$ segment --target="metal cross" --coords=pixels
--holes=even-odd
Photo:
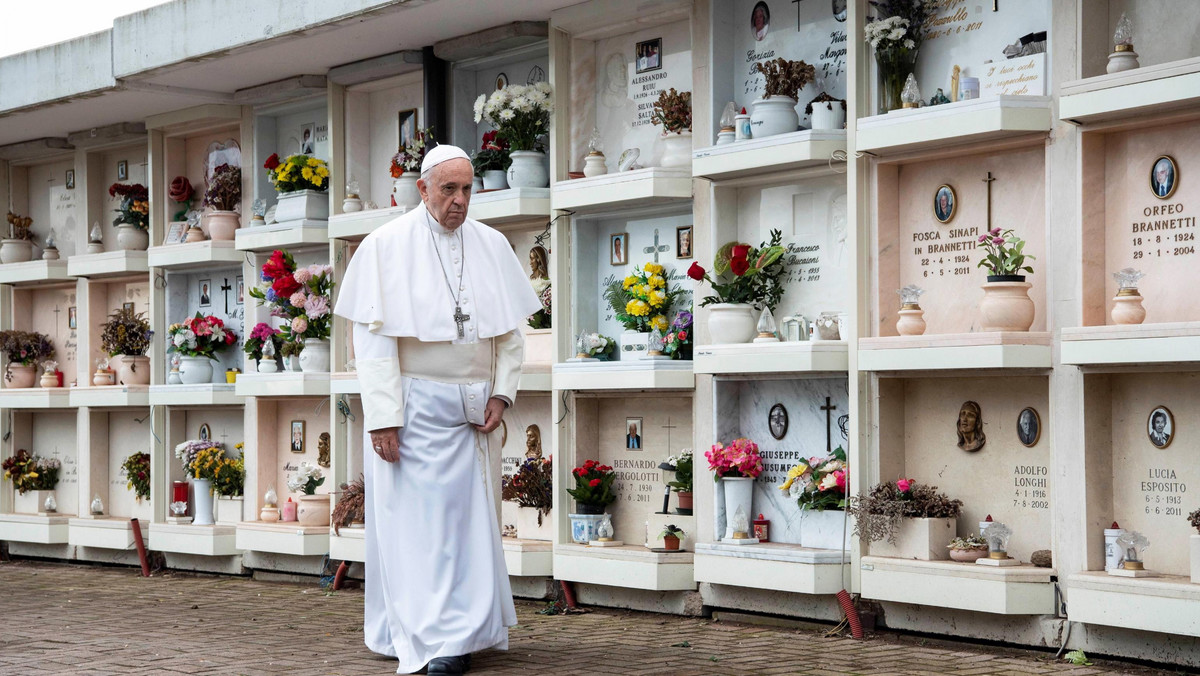
[[[56,302],[55,310],[53,311],[56,316],[55,323],[55,338],[57,339],[59,336],[59,316],[61,309]]]
[[[229,283],[228,278],[223,278],[224,285],[219,288],[224,292],[225,306],[225,312],[228,317],[229,314],[229,291],[231,291],[233,287]]]
[[[800,32],[800,2],[803,0],[791,0],[792,4],[797,4],[797,31]]]
[[[827,418],[827,453],[832,454],[832,440],[831,431],[832,421],[831,414],[837,407],[831,404],[831,398],[826,396],[826,404],[819,409],[826,412]]]
[[[654,229],[654,245],[650,247],[645,247],[642,252],[649,254],[653,254],[655,263],[659,263],[659,253],[664,253],[670,250],[669,246],[665,244],[659,245],[659,229]]]
[[[672,452],[673,448],[671,445],[671,430],[678,428],[678,426],[671,424],[671,419],[669,416],[667,424],[663,425],[662,428],[667,430],[668,438],[668,452]]]
[[[998,0],[993,0],[993,12],[997,12],[998,10]]]
[[[987,186],[987,217],[986,226],[987,230],[991,231],[991,206],[992,182],[998,179],[992,177],[990,170],[987,174],[987,178],[981,179]]]
[[[222,429],[222,433],[220,436],[222,441],[222,445],[225,445],[226,440],[228,435],[227,434],[227,430],[223,428]],[[227,450],[231,450],[233,449],[229,449]]]
[[[462,339],[465,335],[464,330],[464,322],[470,320],[471,316],[463,313],[460,306],[456,306],[454,316],[454,320],[457,326],[458,337]]]

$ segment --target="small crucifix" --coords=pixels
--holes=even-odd
[[[991,205],[992,183],[996,180],[989,171],[987,174],[987,178],[981,179],[987,186],[987,211],[986,209],[987,217],[986,226],[987,230],[991,231]]]
[[[56,316],[55,323],[55,338],[57,339],[59,336],[59,316],[61,309],[57,304],[53,312]]]
[[[659,245],[659,229],[654,229],[654,245],[650,247],[645,247],[642,252],[649,254],[653,254],[655,263],[659,263],[659,253],[665,253],[671,248],[665,244]]]
[[[801,23],[800,18],[800,2],[803,0],[791,0],[792,4],[796,4],[797,8],[797,31],[799,32]]]
[[[463,338],[465,336],[464,329],[464,322],[470,320],[471,316],[463,313],[460,306],[456,306],[453,318],[457,326],[457,333],[459,338]]]
[[[225,445],[227,437],[227,430],[223,428],[220,437],[222,441],[222,445]]]
[[[669,452],[674,448],[671,445],[671,430],[678,428],[678,426],[671,423],[671,419],[669,416],[667,424],[663,425],[662,428],[667,430],[668,440],[667,448]]]
[[[225,312],[228,317],[230,312],[229,305],[229,292],[233,289],[229,282],[228,278],[224,278],[224,285],[218,288],[224,292],[225,308]]]
[[[826,412],[827,418],[827,453],[832,454],[832,419],[831,414],[837,407],[831,404],[831,398],[826,396],[826,404],[819,409]]]

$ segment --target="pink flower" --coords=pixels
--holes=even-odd
[[[897,488],[902,492],[908,492],[914,482],[912,479],[908,479],[902,478],[897,481]]]
[[[314,264],[307,267],[307,270],[312,277],[318,277],[330,274],[332,269],[330,265],[318,264]]]
[[[329,310],[328,299],[322,295],[310,295],[303,305],[306,315],[312,319],[318,319],[328,314]]]
[[[293,307],[303,307],[307,299],[306,294],[302,291],[297,291],[288,298]]]
[[[307,318],[303,316],[292,318],[291,326],[293,334],[296,335],[302,334],[307,330],[308,326]]]
[[[995,227],[989,231],[989,234],[993,236],[997,236],[999,235],[1001,231],[1001,227]]]
[[[1005,243],[1005,239],[1001,237],[995,237],[992,239],[992,243],[996,245],[1001,245]]]
[[[987,234],[986,234],[979,236],[978,241],[979,243],[983,243],[987,241],[989,238]]]
[[[306,284],[311,279],[312,275],[311,271],[307,268],[299,268],[293,275],[295,281],[301,284]]]

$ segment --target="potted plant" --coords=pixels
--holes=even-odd
[[[785,271],[783,260],[782,231],[772,229],[770,241],[756,248],[740,242],[729,242],[719,249],[714,257],[713,276],[695,261],[686,273],[692,280],[709,282],[715,295],[706,296],[699,304],[709,308],[708,326],[713,344],[747,343],[757,335],[757,311],[767,307],[773,311],[780,301],[783,290],[782,277]]]
[[[0,465],[3,470],[5,478],[11,480],[16,491],[14,498],[14,512],[19,513],[34,514],[45,511],[46,500],[54,495],[54,490],[59,478],[62,463],[56,459],[37,456],[24,449],[19,449],[14,455],[4,460]]]
[[[840,130],[844,128],[846,115],[846,100],[837,99],[827,93],[823,92],[808,103],[804,112],[810,118],[811,128],[815,130]]]
[[[481,94],[474,104],[474,118],[477,123],[485,120],[498,131],[498,138],[508,143],[511,162],[507,176],[509,187],[516,188],[522,187],[541,188],[549,186],[549,177],[544,150],[546,136],[549,132],[551,115],[554,109],[551,86],[547,81],[528,85],[508,85],[495,91],[489,96]]]
[[[299,468],[288,480],[287,484],[290,491],[302,493],[298,498],[297,519],[302,526],[329,526],[331,517],[330,508],[330,495],[326,493],[319,495],[315,493],[316,489],[324,483],[324,474],[319,466],[306,461],[300,463]]]
[[[244,352],[258,364],[263,358],[264,347],[268,342],[271,346],[269,352],[274,354],[270,358],[271,363],[278,365],[277,358],[284,343],[281,332],[264,322],[258,322],[251,331],[243,346]]]
[[[303,371],[300,361],[300,356],[304,349],[304,344],[300,342],[288,341],[284,341],[279,350],[279,353],[284,362],[288,371],[299,372]]]
[[[432,139],[432,128],[415,131],[413,138],[406,144],[402,144],[391,160],[390,173],[394,180],[392,199],[393,205],[410,209],[417,207],[422,200],[416,183],[419,177],[421,165],[427,150],[428,141]]]
[[[209,440],[187,440],[175,447],[175,457],[182,461],[185,475],[192,480],[194,507],[192,511],[194,525],[214,525],[213,480],[215,476],[215,468],[224,457],[224,450],[220,442]]]
[[[148,229],[149,225],[149,202],[148,189],[143,184],[130,184],[114,183],[109,188],[108,192],[111,198],[120,198],[119,207],[114,211],[118,214],[112,224],[117,227],[117,245],[123,250],[146,250],[149,243]]]
[[[337,502],[333,509],[331,520],[335,536],[339,533],[339,528],[344,527],[351,527],[364,525],[366,515],[365,498],[365,484],[364,477],[360,474],[359,478],[351,482],[342,484],[339,489]]]
[[[1012,229],[1002,230],[998,227],[978,237],[977,248],[985,250],[985,255],[978,265],[988,270],[987,282],[983,285],[984,297],[980,304],[983,331],[1028,331],[1032,325],[1035,317],[1035,305],[1028,295],[1031,284],[1026,281],[1022,272],[1034,272],[1025,260],[1034,260],[1033,256],[1024,253],[1025,241],[1015,235]]]
[[[243,444],[239,443],[234,447],[239,453],[236,459],[225,456],[223,452],[220,458],[213,461],[212,476],[213,490],[216,495],[216,522],[220,524],[235,524],[241,522],[243,517],[243,497],[245,474]]]
[[[276,249],[264,265],[261,274],[262,282],[248,291],[257,300],[259,305],[270,304],[272,314],[287,320],[279,333],[285,344],[303,342],[304,347],[299,357],[301,367],[304,372],[328,372],[330,368],[329,338],[332,326],[331,297],[333,286],[331,266],[318,263],[299,269],[290,253]]]
[[[168,326],[169,350],[180,354],[180,376],[183,384],[205,384],[213,382],[213,371],[212,360],[216,358],[216,352],[227,348],[238,340],[233,331],[225,327],[223,321],[212,315],[205,316],[198,312],[195,316],[179,323]]]
[[[481,149],[472,156],[472,163],[475,175],[481,178],[484,190],[499,190],[508,188],[507,177],[507,170],[511,164],[508,141],[498,137],[498,132],[494,130],[483,134]]]
[[[796,500],[801,510],[800,527],[800,546],[822,549],[842,549],[848,547],[849,532],[845,524],[847,457],[844,449],[839,446],[828,457],[813,457],[799,462],[789,470],[785,482],[778,487],[783,493]]]
[[[0,349],[7,358],[8,364],[4,379],[6,388],[33,388],[36,378],[36,364],[54,355],[54,349],[48,336],[39,333],[15,330],[0,331]]]
[[[673,524],[669,524],[665,528],[658,536],[664,541],[664,548],[667,550],[678,551],[680,548],[680,542],[687,535],[684,531]]]
[[[0,241],[0,263],[4,264],[30,261],[33,256],[33,235],[31,230],[32,218],[19,216],[10,211],[7,214],[7,221],[9,225],[9,232],[7,237]]]
[[[720,443],[716,444],[705,454],[709,464],[709,469],[714,472],[714,480],[719,481],[724,498],[726,528],[724,538],[734,538],[734,518],[739,512],[747,516],[752,515],[753,487],[754,480],[763,472],[763,462],[756,443],[746,438],[738,438],[726,445]]]
[[[693,508],[693,478],[694,462],[692,449],[686,448],[680,451],[678,455],[672,455],[665,462],[674,468],[675,480],[667,483],[669,487],[677,493],[677,504],[676,512],[681,515],[691,515]]]
[[[580,466],[573,469],[571,474],[575,477],[576,487],[566,491],[576,500],[577,513],[570,514],[573,541],[584,544],[596,539],[596,528],[604,514],[605,507],[615,501],[617,497],[612,485],[616,477],[612,467],[589,459]]]
[[[236,230],[240,227],[240,216],[236,210],[242,198],[241,168],[227,164],[222,164],[213,169],[203,201],[203,206],[211,210],[204,218],[210,239],[229,241],[234,239]]]
[[[123,308],[112,313],[102,328],[101,339],[101,347],[110,357],[110,364],[115,366],[118,382],[125,385],[148,385],[150,381],[150,373],[149,358],[145,354],[150,345],[153,332],[143,313],[136,312],[131,308]]]
[[[510,481],[518,507],[517,516],[517,537],[523,540],[543,540],[550,541],[554,539],[552,520],[550,514],[552,507],[552,461],[547,458],[528,458],[522,464]]]
[[[148,452],[136,452],[126,457],[121,466],[121,473],[127,478],[127,489],[135,492],[135,501],[140,504],[144,500],[149,500],[150,492],[151,461]]]
[[[661,91],[658,98],[653,104],[652,123],[662,127],[661,138],[665,146],[660,165],[664,167],[690,167],[692,159],[692,123],[691,92],[677,92],[673,87],[666,91]]]
[[[858,495],[847,510],[855,519],[854,533],[870,545],[871,555],[924,560],[939,560],[947,558],[947,550],[950,542],[955,536],[957,517],[961,514],[962,500],[948,498],[934,486],[920,484],[907,478],[875,485],[868,493]]]
[[[799,116],[796,110],[798,102],[799,91],[815,79],[815,68],[803,61],[793,61],[781,58],[756,63],[752,69],[765,78],[763,98],[753,101],[750,118],[752,138],[762,138],[796,131],[799,127]]]
[[[979,559],[988,556],[989,548],[987,541],[982,537],[971,533],[966,537],[955,537],[948,545],[949,553],[951,560],[960,562],[973,563]]]
[[[924,26],[936,7],[921,0],[874,0],[870,3],[878,15],[869,18],[864,28],[864,37],[874,50],[880,78],[878,113],[883,114],[902,107],[901,94],[908,75],[914,72],[919,49],[924,37]]]
[[[615,280],[604,290],[604,298],[612,310],[617,321],[627,329],[619,338],[622,357],[636,358],[647,353],[647,342],[650,331],[655,329],[665,334],[669,328],[667,317],[681,291],[678,287],[671,288],[663,265],[653,262],[649,262],[622,280]]]
[[[691,360],[693,347],[693,314],[689,311],[683,310],[677,313],[666,336],[663,352],[674,359]]]
[[[305,154],[295,154],[281,160],[277,154],[273,154],[263,163],[270,181],[278,194],[275,220],[279,223],[290,221],[312,220],[316,221],[329,220],[329,201],[328,192],[330,171],[325,161]]]

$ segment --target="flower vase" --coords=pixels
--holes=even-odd
[[[484,170],[482,178],[483,190],[503,190],[508,188],[507,175],[506,170]]]
[[[1143,297],[1139,294],[1137,289],[1121,289],[1113,299],[1113,306],[1111,312],[1111,317],[1114,323],[1120,325],[1133,325],[1140,324],[1145,320],[1146,311],[1143,305]]]
[[[297,522],[303,526],[329,526],[331,517],[330,506],[330,494],[315,494],[313,495],[301,495],[298,500],[297,515]]]
[[[950,549],[949,552],[950,559],[957,562],[972,563],[988,555],[988,550],[986,549]]]
[[[211,479],[193,479],[193,498],[194,502],[193,517],[193,525],[214,525],[214,502]]]
[[[664,543],[664,549],[671,551],[678,551],[680,548],[680,538],[673,535],[667,535],[663,537]]]
[[[844,102],[838,101],[829,101],[827,102],[819,102],[812,104],[812,113],[810,117],[811,126],[812,130],[842,130],[845,126],[845,113]]]
[[[119,361],[116,365],[117,383],[124,385],[148,385],[150,381],[150,362],[149,357],[137,355],[119,355]]]
[[[539,509],[532,507],[518,507],[516,521],[517,537],[522,540],[531,540],[550,541],[554,540],[554,534],[552,513],[541,514]]]
[[[898,110],[902,108],[901,94],[906,80],[909,74],[914,72],[918,53],[917,48],[907,49],[902,47],[883,50],[876,53],[876,59],[880,78],[879,83],[879,107],[878,114],[884,114],[893,110]]]
[[[323,221],[328,220],[329,212],[329,198],[327,193],[313,190],[298,190],[289,192],[278,194],[275,218],[277,223],[283,223],[289,221],[306,220]]]
[[[896,327],[898,335],[922,335],[928,326],[923,318],[924,312],[916,303],[903,304],[899,312],[899,316]]]
[[[240,226],[240,214],[235,211],[223,211],[215,210],[208,213],[204,218],[205,225],[208,231],[209,238],[214,241],[234,241],[236,231]]]
[[[330,343],[328,339],[306,338],[304,342],[305,347],[298,358],[302,371],[324,373],[329,372],[330,366]]]
[[[133,225],[124,224],[117,227],[117,242],[118,246],[121,250],[134,251],[143,251],[147,249],[149,242],[149,236],[148,231]]]
[[[597,514],[579,513],[570,514],[572,542],[581,544],[587,544],[597,538],[597,529],[600,522],[604,518],[603,507],[600,507],[601,513]],[[591,506],[580,504],[578,506],[581,512],[587,507]]]
[[[689,491],[680,491],[676,493],[677,497],[677,502],[676,513],[680,515],[691,515],[693,512],[693,492]]]
[[[691,167],[692,159],[692,132],[687,130],[682,132],[668,132],[661,135],[661,139],[664,146],[664,150],[660,164],[663,168],[680,167]]]
[[[1024,281],[1024,276],[1013,275],[988,276],[988,282],[983,285],[984,297],[980,302],[981,324],[981,331],[1028,332],[1035,319],[1035,305],[1028,295],[1031,284]]]
[[[793,98],[780,96],[773,96],[753,101],[750,121],[753,138],[761,138],[794,132],[799,129],[799,116],[796,110],[797,100]]]
[[[9,363],[6,374],[4,386],[6,389],[29,388],[34,387],[37,375],[35,366]]]
[[[418,189],[416,183],[419,176],[415,171],[407,171],[393,181],[393,198],[397,206],[412,209],[418,206],[421,202],[421,197]]]
[[[183,384],[207,384],[212,383],[213,373],[212,361],[208,357],[196,356],[181,356],[179,370],[181,380]]]
[[[709,306],[708,327],[712,344],[734,344],[749,343],[757,334],[756,326],[758,321],[753,312],[754,308],[748,304],[717,303]]]
[[[31,241],[20,239],[4,239],[0,241],[0,263],[5,264],[31,261],[33,255],[33,250]]]
[[[50,490],[30,490],[23,493],[19,492],[14,492],[14,512],[18,514],[36,514],[45,512],[45,503],[47,498],[56,492],[52,489]]]
[[[525,150],[514,150],[510,152],[511,164],[507,172],[507,178],[508,186],[514,188],[526,187],[531,188],[546,188],[549,184],[549,175],[545,163],[545,153]]]
[[[740,508],[748,520],[753,513],[752,508],[754,479],[746,477],[722,477],[721,482],[724,495],[726,530],[723,538],[730,539],[734,538],[734,532],[733,521]]]
[[[241,522],[243,517],[243,506],[244,498],[240,496],[235,497],[225,496],[219,496],[216,500],[216,522],[219,524],[236,524]]]

